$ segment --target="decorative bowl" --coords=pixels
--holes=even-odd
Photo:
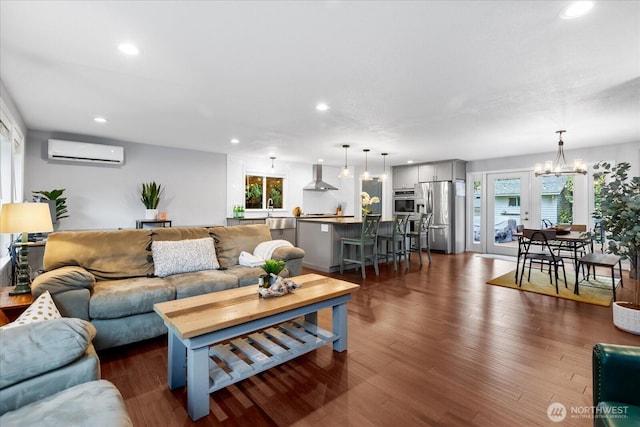
[[[571,229],[571,224],[556,224],[555,228],[556,228],[557,231],[565,232],[569,232]]]

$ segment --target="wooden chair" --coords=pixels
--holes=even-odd
[[[407,227],[409,222],[410,214],[397,214],[394,219],[393,229],[391,235],[378,235],[378,240],[384,243],[384,252],[385,262],[388,262],[388,256],[391,255],[393,259],[393,266],[395,272],[397,269],[397,260],[404,256],[405,268],[408,269],[409,265],[408,263],[406,238],[407,232]],[[389,244],[391,244],[391,249],[389,249]]]
[[[523,249],[523,267],[520,275],[519,286],[521,286],[527,259],[529,263],[528,281],[530,281],[531,267],[534,262],[541,264],[541,269],[544,264],[549,264],[549,279],[551,284],[553,284],[552,273],[552,266],[554,270],[556,293],[559,293],[558,284],[558,268],[562,267],[565,286],[567,288],[567,282],[563,259],[555,254],[549,243],[550,240],[554,240],[557,233],[553,230],[542,230],[524,229],[522,241]]]
[[[414,223],[414,230],[407,233],[407,237],[409,240],[408,253],[409,251],[409,261],[412,252],[418,252],[419,260],[420,265],[423,265],[422,256],[422,250],[426,249],[429,262],[431,265],[431,258],[429,236],[429,228],[431,224],[433,215],[431,212],[427,213],[423,212],[419,214],[418,218]],[[425,239],[425,245],[423,248],[422,243],[423,239]]]
[[[379,275],[377,247],[378,232],[381,215],[365,215],[362,221],[361,235],[357,238],[341,238],[341,245],[340,256],[341,260],[340,267],[340,273],[344,273],[344,266],[345,262],[356,264],[361,268],[362,278],[366,279],[366,262],[371,260],[374,266],[375,274]],[[355,247],[356,255],[359,247],[360,256],[356,259],[345,258],[345,244],[348,248],[351,246]],[[372,246],[372,253],[366,256],[366,247]]]

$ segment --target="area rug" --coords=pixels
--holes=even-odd
[[[520,290],[530,292],[602,306],[610,306],[612,301],[612,284],[611,277],[601,276],[596,276],[595,280],[592,275],[589,281],[584,280],[580,282],[579,287],[580,296],[573,293],[575,276],[573,271],[567,271],[567,279],[568,283],[566,289],[561,271],[560,278],[558,282],[559,294],[555,293],[555,278],[553,284],[549,284],[549,277],[547,271],[542,272],[538,270],[531,270],[531,282],[527,281],[527,271],[525,271],[521,288],[515,281],[515,269],[508,273],[485,282],[488,284],[501,286]],[[619,279],[616,277],[616,288],[619,284]]]

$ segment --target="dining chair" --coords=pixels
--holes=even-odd
[[[557,245],[552,245],[556,251],[556,255],[564,259],[570,259],[574,265],[574,269],[576,272],[578,267],[577,260],[585,255],[589,252],[593,252],[592,247],[592,239],[587,239],[582,241],[558,241]],[[571,224],[571,231],[577,232],[586,233],[588,227],[584,224]]]
[[[345,262],[356,264],[361,268],[362,279],[366,279],[366,262],[370,260],[374,266],[375,274],[379,276],[378,257],[377,249],[378,241],[378,232],[381,215],[376,215],[368,214],[363,217],[360,236],[355,238],[351,238],[345,237],[341,239],[340,260],[340,273],[344,273],[344,268]],[[356,257],[352,258],[345,257],[345,245],[348,251],[352,246],[355,251]],[[371,254],[367,255],[365,249],[370,246],[372,249]],[[358,252],[359,247],[359,257],[357,256]]]
[[[407,270],[409,266],[408,263],[406,237],[410,214],[396,214],[394,218],[393,226],[391,234],[379,234],[378,237],[379,242],[383,243],[384,251],[381,255],[384,255],[386,264],[387,261],[390,254],[393,259],[393,265],[394,271],[397,271],[397,261],[404,257],[405,267]],[[392,248],[388,248],[390,244]]]
[[[431,212],[427,213],[421,212],[414,224],[414,230],[407,232],[407,237],[409,240],[408,252],[409,262],[412,252],[418,252],[420,266],[423,265],[422,254],[422,250],[426,249],[429,262],[431,264],[431,258],[429,236],[429,227],[430,227],[433,215]],[[425,243],[424,248],[422,244],[423,238]]]
[[[559,266],[562,268],[565,285],[567,287],[566,271],[565,270],[563,259],[555,254],[548,241],[556,239],[556,234],[555,230],[546,230],[524,229],[523,234],[522,243],[524,252],[523,255],[523,267],[520,275],[519,286],[521,286],[527,260],[529,261],[528,282],[530,280],[532,264],[535,262],[541,264],[541,268],[547,263],[549,267],[549,279],[551,284],[553,284],[552,271],[552,267],[554,272],[556,293],[559,293],[558,284],[559,273],[558,275]]]

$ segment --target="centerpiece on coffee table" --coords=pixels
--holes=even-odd
[[[262,276],[262,287],[268,287],[272,285],[276,282],[279,273],[283,270],[285,266],[285,262],[282,260],[267,259],[261,267],[266,274]]]
[[[284,261],[270,259],[265,261],[265,264],[261,266],[267,275],[262,275],[259,282],[258,293],[265,298],[281,296],[286,294],[292,292],[300,286],[293,281],[279,276],[277,275],[283,270],[285,265]]]

